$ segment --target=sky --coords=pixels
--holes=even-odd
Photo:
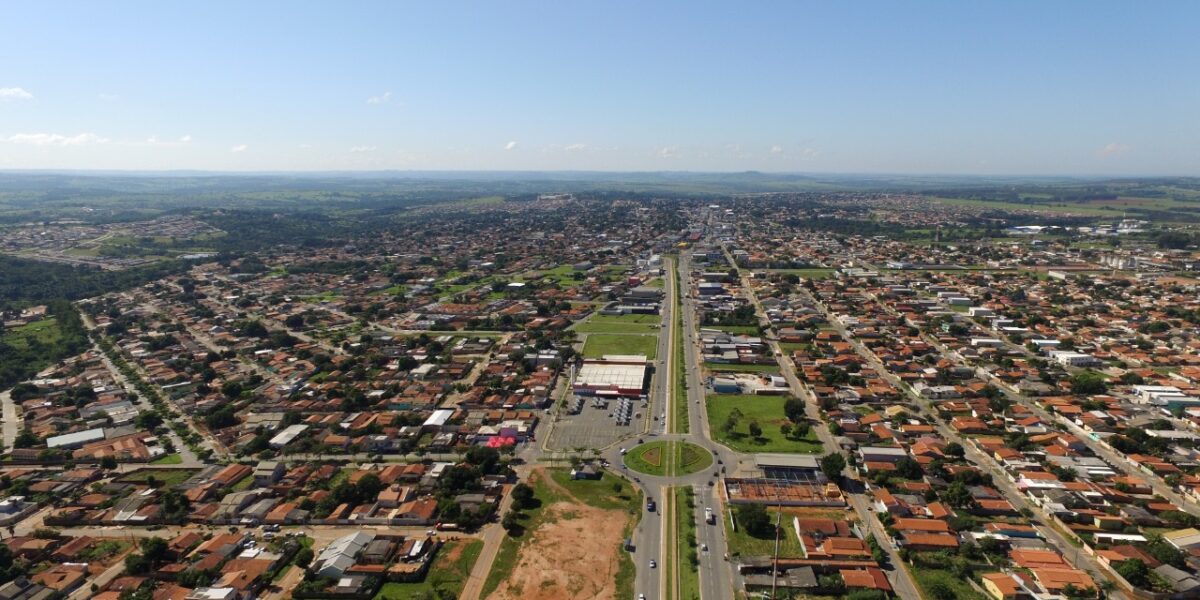
[[[30,2],[6,4],[0,24],[0,169],[208,170],[223,171],[434,170],[760,171],[775,172],[1058,175],[1200,175],[1200,2],[1015,1],[877,2],[538,1],[491,2]]]

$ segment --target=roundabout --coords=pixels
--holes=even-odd
[[[635,447],[624,456],[624,464],[631,470],[644,474],[659,477],[674,477],[687,475],[705,470],[712,466],[714,461],[713,455],[707,450],[698,445],[689,442],[676,440],[652,441]]]

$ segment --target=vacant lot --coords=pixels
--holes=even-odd
[[[61,335],[55,318],[50,317],[37,321],[15,327],[5,331],[0,336],[0,340],[14,348],[23,349],[29,348],[32,342],[44,345],[54,345],[60,339]]]
[[[125,483],[139,483],[148,484],[153,483],[157,486],[172,486],[184,482],[197,473],[197,469],[182,468],[184,469],[147,469],[131,472],[119,477],[117,481]]]
[[[644,355],[651,360],[656,357],[657,344],[658,340],[657,336],[647,335],[607,334],[592,334],[587,337],[584,347],[583,352],[585,358],[599,358],[605,355]]]
[[[565,471],[539,469],[529,478],[540,506],[525,512],[523,523],[525,530],[519,537],[506,537],[483,589],[483,597],[492,600],[555,600],[571,598],[602,600],[632,597],[634,568],[622,545],[640,512],[641,496],[625,482],[607,473],[601,481],[571,481]]]
[[[482,549],[483,544],[482,540],[465,538],[449,541],[441,548],[424,581],[408,583],[386,583],[376,596],[374,600],[408,600],[412,598],[435,597],[438,592],[449,594],[449,597],[458,597]]]
[[[777,396],[731,395],[712,395],[707,398],[709,425],[717,441],[741,452],[766,452],[821,453],[824,449],[814,431],[810,430],[804,438],[796,440],[783,435],[781,425],[791,422],[786,418],[783,408],[786,398]],[[750,436],[749,431],[751,422],[756,422],[763,431],[758,438]],[[726,429],[726,423],[736,409],[742,415],[736,418],[733,429]]]
[[[581,333],[633,333],[652,334],[657,331],[661,319],[660,315],[604,315],[596,314],[585,322],[578,325],[575,329]]]

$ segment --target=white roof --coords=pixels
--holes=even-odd
[[[423,424],[423,426],[443,426],[450,418],[453,415],[454,411],[450,409],[440,409],[434,411]]]

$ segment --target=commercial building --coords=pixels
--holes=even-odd
[[[615,397],[621,396],[628,397],[640,396],[645,393],[649,368],[649,363],[645,355],[606,355],[599,359],[585,360],[576,377],[573,387],[575,394]]]

